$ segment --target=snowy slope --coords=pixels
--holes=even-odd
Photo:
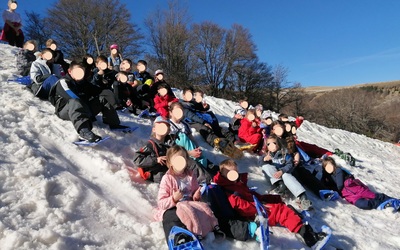
[[[128,114],[119,114],[123,124],[140,126],[133,134],[113,133],[102,123],[100,115],[93,131],[102,136],[110,135],[111,139],[94,148],[74,146],[71,142],[78,139],[71,122],[61,120],[54,115],[54,109],[51,104],[35,98],[21,85],[6,81],[14,72],[16,49],[4,44],[0,44],[0,205],[0,249],[166,249],[161,223],[154,222],[152,211],[156,204],[158,184],[146,183],[139,178],[133,183],[129,178],[125,166],[132,166],[132,153],[150,136],[151,122]],[[331,129],[305,121],[298,131],[299,138],[332,150],[337,147],[350,153],[359,160],[356,167],[346,167],[354,174],[374,189],[396,197],[400,197],[399,166],[400,147],[341,130]],[[399,227],[399,214],[393,214],[391,210],[377,211],[362,211],[344,201],[326,203],[310,194],[316,210],[310,224],[315,228],[327,223],[333,230],[332,245],[345,249],[400,249]],[[245,158],[239,161],[240,170],[250,172],[250,185],[259,187],[259,192],[264,192],[267,187],[258,164],[258,157],[246,154]],[[285,229],[275,227],[271,240],[272,249],[308,249]],[[204,240],[205,249],[260,249],[255,241],[243,242],[228,240],[216,243],[210,236]],[[225,126],[233,112],[235,103],[212,97],[205,98]],[[197,135],[195,136],[211,161],[218,163],[226,157],[214,151]],[[345,166],[345,162],[337,158],[339,163]]]

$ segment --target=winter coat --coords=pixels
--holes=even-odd
[[[254,120],[257,124],[256,128],[252,126],[252,121],[249,121],[246,117],[241,120],[241,124],[238,131],[238,135],[241,140],[248,143],[254,144],[258,144],[262,137],[261,131],[263,130],[259,127],[259,120]]]
[[[31,66],[34,61],[36,60],[36,56],[35,56],[33,51],[28,50],[24,49],[21,49],[17,54],[16,60],[17,62],[18,75],[25,76],[29,75]]]
[[[169,147],[171,142],[166,138],[165,142],[162,142],[152,137],[149,141],[137,151],[135,152],[133,157],[133,161],[136,167],[142,168],[144,172],[149,172],[150,174],[148,179],[158,183],[160,182],[162,177],[168,169],[167,166],[158,163],[157,158],[161,156],[166,156],[166,153]]]
[[[183,107],[183,111],[185,119],[186,120],[191,123],[196,123],[203,124],[207,123],[206,121],[197,115],[193,105],[191,102],[181,101],[181,103]]]
[[[262,195],[250,190],[247,186],[247,173],[243,173],[239,175],[239,179],[236,181],[231,181],[223,177],[219,172],[214,177],[214,182],[222,187],[225,191],[228,197],[228,199],[233,209],[243,218],[253,221],[257,212],[253,198],[254,194],[260,202],[264,203],[268,213],[268,224],[271,226],[280,225],[286,227],[292,232],[298,232],[303,224],[301,218],[291,209],[283,203],[279,195],[270,195],[268,194]]]
[[[103,90],[105,89],[109,89],[112,90],[112,86],[113,84],[116,80],[116,75],[118,72],[108,69],[108,68],[104,70],[104,74],[103,75],[99,75],[98,73],[99,71],[96,67],[93,72],[93,76],[91,82],[94,85],[98,87],[99,93]]]
[[[179,100],[174,96],[167,94],[165,96],[161,96],[157,94],[154,98],[154,107],[156,110],[161,116],[165,118],[169,116],[168,104],[171,102],[178,102]]]
[[[375,199],[375,193],[370,190],[367,186],[358,179],[356,179],[350,174],[346,172],[340,168],[336,168],[334,173],[330,174],[323,170],[322,180],[325,185],[333,190],[338,191],[344,199],[345,198],[350,204],[355,204],[357,200],[362,198],[367,199]]]
[[[41,58],[39,58],[32,62],[30,70],[30,77],[34,83],[39,84],[40,84],[52,74],[52,72],[50,68],[46,63],[47,61]]]
[[[204,107],[202,102],[191,101],[193,109],[196,111],[201,112],[206,112],[210,110],[210,107],[207,103],[206,107]]]
[[[70,99],[80,99],[81,101],[88,102],[92,98],[98,95],[98,88],[92,84],[84,80],[77,82],[71,78],[71,77],[68,73],[64,78],[60,79],[56,85],[54,85],[50,92],[49,96],[49,101],[55,106],[55,110],[56,114],[67,104]]]
[[[219,172],[214,176],[213,180],[216,184],[222,187],[226,193],[229,201],[232,207],[240,216],[253,221],[257,212],[254,202],[253,197],[254,194],[260,201],[263,201],[269,203],[281,203],[282,201],[279,195],[271,195],[267,194],[265,195],[261,195],[256,192],[249,189],[247,185],[248,177],[248,173],[243,173],[239,174],[239,181],[231,181],[227,179]]]
[[[284,173],[291,173],[294,169],[295,167],[293,163],[293,157],[288,153],[286,149],[281,149],[277,151],[272,153],[273,152],[269,152],[269,153],[271,156],[271,160],[266,162],[267,163],[275,166],[278,171],[282,171]]]
[[[154,78],[146,71],[142,72],[134,72],[135,80],[137,80],[141,82],[143,84],[147,84],[145,85],[151,86],[153,84],[154,80]]]
[[[185,170],[185,174],[184,178],[179,177],[174,175],[169,169],[162,178],[159,188],[157,200],[157,206],[154,217],[158,221],[162,221],[163,215],[165,211],[176,206],[177,204],[173,199],[172,195],[174,190],[180,190],[183,192],[184,196],[183,200],[193,200],[192,197],[199,187],[196,177],[190,170]]]
[[[176,213],[178,217],[188,230],[192,232],[196,235],[201,235],[199,236],[205,237],[209,232],[213,231],[218,224],[218,220],[217,219],[210,208],[206,203],[198,201],[181,201],[176,204],[177,208]]]

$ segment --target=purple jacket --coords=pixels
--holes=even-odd
[[[363,198],[367,199],[371,199],[375,198],[375,193],[370,190],[367,186],[358,179],[353,179],[355,178],[351,177],[347,179],[346,179],[344,183],[344,187],[341,192],[343,198],[344,198],[349,202],[353,204],[355,204],[358,199]]]

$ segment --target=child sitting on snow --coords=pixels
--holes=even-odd
[[[172,96],[168,89],[169,86],[166,83],[162,83],[158,85],[157,89],[157,94],[154,98],[154,109],[155,107],[157,113],[159,113],[162,117],[166,118],[169,117],[169,107],[173,102],[177,102],[179,101],[172,92]]]
[[[162,178],[157,199],[157,208],[155,216],[156,220],[162,221],[163,227],[167,241],[170,231],[173,226],[177,226],[186,228],[195,234],[202,237],[206,236],[209,232],[213,231],[223,235],[219,230],[218,221],[213,214],[211,210],[206,203],[200,201],[201,196],[200,187],[197,181],[196,176],[192,171],[188,169],[188,162],[189,156],[186,150],[180,146],[176,145],[168,149],[166,156],[166,163],[168,170]],[[183,235],[176,234],[174,243],[181,244],[192,239],[186,239]]]
[[[322,181],[325,185],[334,190],[339,192],[339,194],[349,202],[359,208],[368,210],[371,209],[381,209],[392,206],[396,211],[400,211],[400,200],[390,197],[383,193],[375,193],[372,191],[363,183],[359,179],[355,179],[353,175],[345,171],[336,164],[335,160],[331,157],[326,157],[328,158],[324,159],[322,164],[323,168],[323,172]]]
[[[234,115],[229,124],[229,128],[232,133],[236,135],[238,134],[238,131],[240,126],[240,122],[245,116],[249,106],[248,102],[244,99],[240,99],[242,100],[239,100],[239,106],[235,108]]]
[[[151,136],[147,143],[134,153],[133,161],[136,166],[141,177],[146,180],[153,181],[159,183],[162,177],[168,169],[166,165],[166,153],[171,144],[171,139],[169,135],[170,129],[170,125],[169,121],[160,116],[155,119],[152,130]]]
[[[255,109],[249,109],[243,119],[241,119],[240,126],[238,132],[239,139],[243,142],[251,144],[256,146],[252,149],[256,152],[262,147],[263,137],[262,130],[260,127],[260,122],[259,118],[256,116],[256,112]]]
[[[304,187],[300,184],[296,178],[291,174],[295,167],[293,164],[293,159],[291,155],[287,152],[287,149],[282,147],[279,143],[278,139],[276,135],[271,135],[266,141],[267,148],[267,152],[264,158],[265,163],[262,167],[263,172],[270,177],[271,184],[276,187],[276,192],[279,194],[283,194],[286,188],[287,187],[292,194],[297,198],[296,202],[302,210],[308,210],[311,206],[311,202],[307,198]]]
[[[284,204],[279,195],[261,195],[256,192],[249,189],[247,185],[247,173],[238,174],[238,165],[232,160],[228,159],[220,163],[220,170],[213,179],[215,183],[221,186],[225,191],[231,205],[239,215],[248,220],[254,220],[257,212],[253,198],[253,194],[264,204],[266,209],[268,212],[268,225],[273,226],[280,225],[287,228],[292,232],[300,234],[304,240],[307,246],[311,247],[323,243],[326,235],[324,232],[315,233],[310,225],[304,224],[299,216],[290,208]]]

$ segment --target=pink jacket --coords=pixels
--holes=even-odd
[[[177,206],[173,199],[172,195],[174,190],[181,189],[181,178],[172,174],[169,169],[162,178],[160,185],[157,199],[157,203],[158,207],[156,209],[154,217],[156,221],[162,221],[163,215],[165,211],[171,208]],[[187,192],[189,195],[186,200],[192,200],[192,196],[199,186],[196,175],[192,172],[186,169],[185,173],[186,173],[187,186],[185,192]]]

